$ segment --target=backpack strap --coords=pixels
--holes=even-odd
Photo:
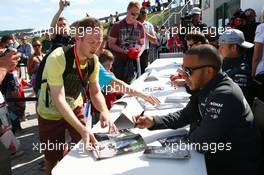
[[[74,53],[74,47],[72,46],[63,46],[63,50],[65,55],[66,65],[65,69],[63,73],[63,79],[68,75],[73,66],[75,58]]]
[[[63,78],[66,77],[73,65],[74,59],[73,46],[62,46],[63,50],[63,51],[65,55],[66,66],[63,74]],[[46,92],[45,97],[46,95],[45,102],[45,106],[48,107],[49,107],[49,93],[48,93],[50,89],[48,83],[46,89],[45,94]],[[40,82],[42,83],[46,83],[47,81],[47,79],[44,79]]]
[[[94,70],[94,58],[90,59],[88,59],[88,75],[90,76]]]

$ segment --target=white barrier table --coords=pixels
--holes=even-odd
[[[187,175],[207,175],[204,155],[195,151],[191,151],[191,159],[187,160],[178,160],[156,159],[150,159],[145,157],[142,152],[140,152],[122,155],[116,157],[98,161],[95,160],[91,152],[84,151],[82,147],[82,141],[81,141],[60,161],[52,171],[52,175],[59,175],[86,174],[93,173],[99,175],[143,175],[141,174],[150,175],[168,175],[172,174]],[[157,92],[151,93],[158,96],[162,102],[166,96],[173,94],[180,94],[185,93],[183,89],[179,88],[176,90],[171,87],[169,91],[169,85],[164,85],[168,80],[169,82],[168,74],[172,73],[176,71],[175,66],[170,65],[180,60],[178,59],[157,59],[149,66],[147,71],[156,70],[160,73],[161,77],[158,83],[156,82],[146,82],[142,81],[148,76],[148,72],[144,74],[132,84],[134,85],[132,86],[144,88],[151,85],[162,84],[165,86],[166,91],[162,92]],[[150,131],[146,129],[142,130],[138,129],[132,129],[133,132],[141,134],[146,144],[156,141],[157,139],[167,137],[176,133],[181,133],[184,129],[172,130],[162,130]],[[179,110],[180,109],[167,109],[165,110],[156,110],[146,111],[147,114],[154,114],[156,115],[165,114]],[[93,129],[93,131],[102,131],[97,123]],[[117,120],[117,116],[112,114],[113,120]]]
[[[161,59],[157,59],[151,64],[146,68],[146,72],[150,71],[154,69],[158,71],[160,71],[166,69],[174,69],[172,70],[176,71],[175,69],[177,65],[176,66],[176,62],[178,64],[182,64],[182,58],[165,58]]]

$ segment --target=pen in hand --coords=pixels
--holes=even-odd
[[[145,110],[143,110],[141,114],[140,113],[139,117],[144,116],[144,114]],[[135,123],[134,128],[138,127],[137,126],[137,123]]]
[[[144,116],[144,114],[145,110],[143,110],[141,114],[140,115],[140,116]]]

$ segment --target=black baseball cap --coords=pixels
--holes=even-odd
[[[147,14],[148,12],[149,11],[145,8],[141,8],[140,10],[140,14]]]

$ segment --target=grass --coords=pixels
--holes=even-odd
[[[154,25],[152,26],[157,26],[162,25],[163,21],[164,23],[165,21],[170,14],[170,12],[168,9],[166,10],[162,13],[163,12],[156,12],[152,14],[149,14],[149,15],[146,20],[152,24]]]

